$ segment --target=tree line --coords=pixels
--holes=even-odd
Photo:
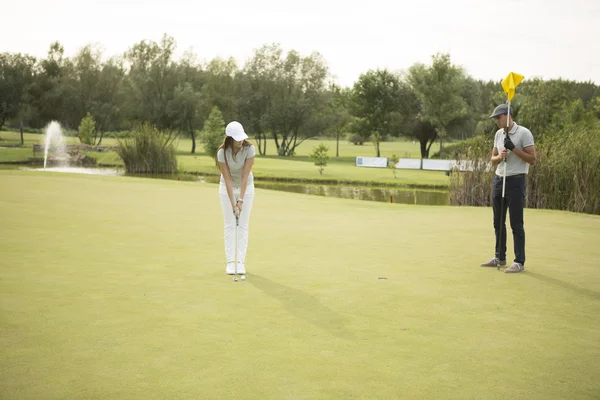
[[[495,127],[488,117],[493,108],[506,100],[499,81],[475,80],[462,68],[452,63],[449,54],[434,54],[429,64],[416,63],[403,73],[378,68],[362,74],[351,88],[334,84],[326,60],[317,52],[304,56],[293,50],[285,53],[279,44],[269,44],[255,50],[251,58],[241,66],[232,58],[201,62],[195,53],[187,52],[175,60],[176,40],[165,34],[159,42],[143,40],[133,45],[123,55],[105,58],[98,46],[86,45],[71,58],[65,57],[63,46],[57,42],[51,43],[47,56],[42,59],[19,53],[0,53],[0,128],[41,129],[51,120],[57,120],[68,129],[77,129],[88,114],[94,121],[90,129],[93,143],[100,144],[106,132],[130,131],[135,124],[146,123],[161,131],[192,138],[191,153],[196,151],[198,135],[215,106],[226,121],[235,119],[241,122],[254,139],[260,154],[266,154],[268,143],[272,140],[279,156],[291,156],[302,141],[315,136],[327,136],[360,144],[372,141],[379,157],[379,142],[397,137],[411,138],[419,142],[423,159],[429,157],[433,143],[439,143],[441,152],[448,141],[495,132]],[[522,83],[512,104],[519,122],[529,127],[537,139],[561,124],[597,121],[600,117],[600,87],[594,83],[530,78]]]

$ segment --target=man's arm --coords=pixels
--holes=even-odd
[[[496,166],[505,158],[508,156],[508,152],[505,148],[501,153],[498,152],[498,148],[494,146],[491,158],[492,165],[495,167]]]
[[[535,164],[536,160],[536,154],[535,147],[536,146],[533,145],[526,147],[522,150],[519,149],[515,147],[512,152],[524,161],[532,165]]]

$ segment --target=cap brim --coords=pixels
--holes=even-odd
[[[505,115],[506,115],[509,113],[502,111],[494,113],[488,118],[494,118],[498,116]]]
[[[244,133],[240,133],[233,136],[231,136],[234,140],[239,142],[240,141],[244,141],[242,140],[248,139],[248,135]]]

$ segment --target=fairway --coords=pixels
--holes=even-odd
[[[251,217],[247,281],[235,283],[225,274],[221,209],[216,185],[193,182],[0,170],[0,398],[12,399],[593,399],[600,397],[600,245],[600,216],[526,209],[527,260],[525,273],[509,274],[478,266],[493,255],[492,211],[488,208],[403,205],[338,199],[257,189]]]

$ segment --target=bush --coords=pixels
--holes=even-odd
[[[363,145],[365,140],[360,135],[355,133],[348,134],[348,135],[347,140],[355,145]]]
[[[171,174],[177,172],[177,161],[175,147],[172,136],[153,128],[150,124],[142,124],[133,131],[130,138],[118,140],[117,152],[123,161],[127,173],[153,173],[151,174],[166,173]]]
[[[447,159],[454,160],[469,153],[474,154],[480,151],[487,152],[489,157],[491,155],[493,144],[494,135],[496,131],[494,130],[492,134],[480,135],[464,140],[445,145],[443,151],[443,159]],[[433,159],[440,159],[440,154],[439,151],[430,156]]]
[[[314,147],[310,155],[311,161],[312,159],[314,163],[319,169],[320,174],[322,175],[324,168],[327,164],[329,158],[328,154],[329,148],[322,143],[318,146]]]
[[[94,145],[94,139],[95,121],[88,111],[85,117],[81,121],[78,131],[78,136],[81,143],[90,145]]]

